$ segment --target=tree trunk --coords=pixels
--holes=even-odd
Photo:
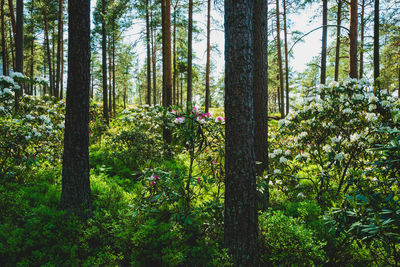
[[[226,152],[225,159],[225,205],[224,228],[224,243],[233,257],[234,266],[258,266],[258,226],[256,188],[255,157],[254,146],[253,71],[253,1],[243,1],[225,0],[225,110],[226,114],[225,143]]]
[[[2,40],[1,38],[2,56],[3,74],[4,75],[8,76],[9,75],[8,68],[8,60],[7,51],[6,36],[5,27],[4,8],[4,0],[1,0],[0,6],[0,10],[1,14],[0,13],[1,19],[1,30]]]
[[[10,16],[12,29],[13,35],[16,36],[16,21],[15,17],[14,8],[13,0],[8,0]]]
[[[63,85],[64,69],[64,41],[62,37],[61,44],[61,67],[60,84],[60,99],[64,98],[63,97]]]
[[[365,5],[365,0],[362,0],[361,8],[360,27],[360,60],[359,73],[359,77],[360,79],[363,78],[363,71],[364,45],[364,33],[365,23],[364,19]]]
[[[88,149],[89,141],[89,97],[90,75],[90,0],[68,0],[68,7],[69,20],[68,27],[68,76],[65,127],[62,180],[61,206],[69,211],[77,214],[85,218],[90,215],[91,203],[91,194],[89,174],[89,153]]]
[[[192,102],[192,73],[192,42],[193,22],[193,0],[189,0],[188,21],[188,59],[187,80],[187,110],[189,111],[191,110]]]
[[[323,17],[322,22],[323,26],[322,37],[322,43],[321,62],[321,73],[320,82],[321,84],[325,84],[326,82],[326,73],[327,49],[327,8],[328,10],[327,4],[328,0],[323,0]]]
[[[43,11],[44,17],[44,26],[45,32],[44,30],[46,47],[47,54],[47,58],[49,73],[49,82],[50,96],[54,96],[54,89],[53,84],[54,86],[52,66],[51,59],[50,42],[49,37],[48,28],[47,11],[45,7]]]
[[[286,91],[286,114],[289,114],[289,72],[288,53],[288,47],[287,32],[287,28],[286,9],[286,0],[283,0],[283,9],[284,29],[284,40],[285,60],[285,77],[286,87],[285,85]],[[328,0],[323,0],[326,1]]]
[[[16,32],[15,38],[16,52],[16,69],[15,69],[17,72],[24,73],[24,28],[23,5],[23,0],[17,0],[17,4],[16,9],[17,9]],[[23,95],[23,91],[24,85],[20,83],[20,88],[15,95],[15,110],[18,110],[19,106],[19,98]]]
[[[277,43],[278,63],[279,71],[280,91],[280,98],[281,102],[280,109],[282,119],[285,115],[284,106],[284,82],[283,78],[282,61],[281,48],[280,29],[280,17],[279,4],[279,0],[276,0],[276,14],[277,22],[276,20],[277,28],[276,26],[277,34]]]
[[[175,106],[177,103],[177,98],[176,79],[176,38],[176,10],[178,2],[177,0],[174,6],[173,15],[174,20],[173,18],[173,98],[172,102]]]
[[[258,163],[256,166],[256,172],[258,176],[262,176],[263,173],[267,166],[268,156],[267,148],[268,128],[267,122],[268,102],[268,70],[267,59],[268,55],[267,50],[267,0],[254,0],[253,21],[253,32],[254,70],[254,82],[253,86],[254,90],[254,117],[255,121],[254,136],[254,144],[256,160]]]
[[[209,112],[210,102],[210,51],[211,47],[210,43],[210,39],[211,29],[210,31],[211,26],[210,21],[211,23],[211,0],[207,0],[207,39],[206,66],[206,71],[205,92],[205,113]]]
[[[164,107],[170,107],[172,103],[172,81],[171,58],[171,25],[170,0],[163,0],[162,3],[162,51],[163,61],[162,59],[163,65],[163,88],[162,92],[163,94],[162,99],[162,103]],[[172,139],[171,132],[164,126],[163,133],[163,137],[166,144],[170,144]]]
[[[60,97],[60,86],[61,66],[61,52],[62,48],[63,32],[63,0],[59,0],[59,5],[58,24],[58,35],[57,54],[57,62],[56,81],[56,98]]]
[[[151,105],[151,90],[152,92],[151,85],[151,69],[150,42],[150,33],[149,12],[148,1],[150,0],[145,0],[146,16],[146,40],[147,60],[147,93],[146,104]]]
[[[152,56],[153,76],[153,103],[154,107],[157,103],[156,100],[157,100],[156,96],[157,90],[157,78],[156,71],[157,73],[156,64],[156,50],[157,52],[156,43],[156,31],[154,28],[153,21],[152,12],[150,9],[150,16],[151,24],[150,22],[151,38]]]
[[[102,0],[102,15],[103,13],[102,22],[102,69],[103,101],[103,114],[106,125],[109,125],[109,118],[108,103],[108,99],[107,78],[107,44],[106,25],[105,14],[106,4],[106,0]]]
[[[10,28],[9,33],[10,44],[11,54],[11,58],[13,70],[17,69],[16,68],[15,55],[15,50],[14,52],[15,45],[13,37],[13,32]],[[15,38],[15,35],[14,36]]]
[[[342,2],[341,0],[338,0],[337,20],[337,34],[336,39],[335,66],[334,80],[337,81],[338,81],[339,74],[339,70],[340,52],[340,42],[341,26]]]
[[[350,68],[349,74],[350,78],[354,78],[356,79],[358,78],[357,71],[357,0],[351,0],[350,3],[350,33],[349,38],[350,36],[349,57],[349,70]]]
[[[112,95],[113,111],[114,117],[116,114],[116,87],[115,68],[115,26],[113,23],[113,27],[112,44],[112,76],[113,81],[112,86]]]
[[[35,40],[32,36],[31,45],[31,49],[30,68],[30,77],[32,81],[33,81],[34,75],[34,44],[35,44],[34,41]],[[33,95],[33,82],[31,82],[30,83],[30,89],[28,94],[31,95]],[[32,14],[32,9],[31,11],[31,16]]]
[[[374,9],[374,48],[373,57],[374,73],[374,77],[375,87],[380,88],[379,78],[380,74],[380,69],[379,48],[379,0],[375,0]]]

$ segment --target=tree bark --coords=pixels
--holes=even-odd
[[[177,72],[176,65],[176,10],[178,3],[178,1],[176,1],[176,2],[173,9],[173,91],[172,89],[173,93],[172,102],[175,106],[177,103],[177,98],[176,79],[176,70]]]
[[[171,58],[171,19],[170,4],[170,0],[163,0],[162,3],[162,51],[163,61],[162,59],[163,65],[163,90],[162,103],[164,107],[170,107],[172,103],[172,81]],[[170,144],[172,139],[171,132],[164,126],[163,133],[163,137],[166,144]]]
[[[15,49],[15,43],[13,37],[13,32],[10,28],[9,32],[10,46],[11,53],[11,57],[12,65],[13,69],[16,69],[15,54],[14,47]],[[14,36],[15,38],[15,35]]]
[[[374,9],[374,50],[373,55],[374,75],[374,79],[375,85],[379,90],[380,86],[379,80],[380,72],[380,68],[379,47],[379,0],[375,0]]]
[[[113,79],[112,86],[112,95],[113,111],[114,117],[116,114],[116,86],[115,63],[115,24],[113,21],[113,26],[112,45],[112,81]]]
[[[287,31],[286,6],[286,0],[283,0],[283,8],[284,30],[284,40],[285,60],[285,77],[286,87],[285,85],[286,91],[286,114],[289,114],[289,72],[288,53],[288,48]],[[326,1],[328,0],[323,0]]]
[[[157,95],[156,97],[157,91],[157,79],[156,58],[156,54],[157,50],[156,43],[156,31],[154,28],[153,21],[152,10],[150,10],[150,19],[151,41],[152,53],[152,57],[153,77],[153,103],[154,107],[157,103],[156,101],[157,99]]]
[[[4,8],[4,0],[1,0],[0,6],[0,10],[1,14],[0,13],[1,19],[1,33],[2,37],[1,41],[2,49],[2,59],[3,71],[3,75],[9,75],[8,68],[8,60],[7,51],[6,36],[5,27]]]
[[[147,60],[147,93],[146,104],[151,105],[151,94],[152,90],[151,85],[151,69],[150,42],[150,31],[149,12],[148,1],[150,0],[145,0],[146,16],[145,14],[146,20],[146,40]]]
[[[44,26],[45,32],[44,30],[45,40],[46,46],[47,58],[49,73],[49,85],[50,95],[53,96],[54,96],[54,89],[53,84],[54,86],[54,80],[52,68],[51,58],[50,43],[48,29],[48,20],[46,7],[43,9],[44,23],[45,28]]]
[[[56,97],[59,98],[60,96],[60,84],[61,68],[61,53],[63,42],[62,43],[63,37],[63,0],[59,0],[59,4],[58,25],[58,35],[57,54],[57,61],[56,80]]]
[[[339,73],[340,53],[340,46],[341,40],[340,42],[341,28],[341,23],[342,5],[342,0],[338,0],[337,20],[337,29],[335,55],[335,67],[334,80],[337,81],[338,81]]]
[[[103,115],[106,125],[109,125],[109,116],[108,105],[108,101],[107,76],[107,45],[106,24],[105,15],[106,11],[106,0],[102,0],[102,69],[103,101]]]
[[[281,45],[280,32],[280,17],[279,4],[279,0],[276,0],[276,14],[277,22],[276,20],[277,28],[276,26],[277,34],[277,50],[279,74],[280,88],[280,96],[281,104],[279,109],[280,109],[282,119],[285,115],[284,106],[284,85],[282,65]]]
[[[189,111],[191,110],[192,102],[192,73],[192,43],[193,23],[193,0],[189,0],[188,21],[188,51],[187,82],[187,110]]]
[[[61,67],[60,84],[60,99],[64,98],[63,97],[63,86],[64,70],[64,41],[62,37],[61,44]]]
[[[364,33],[365,23],[364,19],[365,7],[365,0],[362,0],[361,8],[360,27],[360,60],[359,73],[359,77],[360,79],[363,78],[363,73],[364,49]]]
[[[15,38],[16,52],[16,69],[15,69],[17,72],[24,73],[24,27],[23,4],[23,0],[17,0],[17,4],[16,9],[17,9],[16,32]],[[16,92],[15,97],[15,110],[18,110],[19,106],[19,99],[23,94],[24,84],[20,84],[20,89]]]
[[[357,14],[357,0],[351,0],[350,3],[350,33],[349,38],[350,36],[349,57],[349,70],[350,68],[349,74],[350,78],[354,78],[356,79],[358,78],[357,69],[357,25],[358,21]]]
[[[243,1],[225,0],[225,110],[226,114],[225,143],[226,152],[225,159],[225,205],[224,228],[224,242],[233,258],[234,266],[258,266],[258,227],[254,144],[253,73],[253,1]]]
[[[322,43],[321,62],[321,73],[320,82],[321,84],[325,84],[326,82],[326,72],[327,52],[327,8],[328,10],[327,4],[328,0],[323,0],[323,17],[322,22],[323,26],[322,37]]]
[[[256,166],[256,172],[258,176],[262,175],[267,166],[268,156],[267,148],[268,128],[267,122],[268,102],[268,70],[267,59],[268,55],[267,50],[267,0],[254,0],[253,21],[253,37],[254,41],[253,45],[254,57],[254,82],[253,86],[254,90],[254,117],[255,121],[254,136],[254,144],[256,160],[258,163]]]
[[[91,203],[91,194],[89,174],[89,153],[88,149],[89,141],[89,98],[90,76],[90,0],[68,0],[68,12],[69,16],[68,31],[69,40],[68,45],[68,76],[66,109],[64,143],[62,183],[61,206],[69,211],[77,214],[83,217],[90,215]]]
[[[15,17],[14,8],[13,0],[8,0],[10,16],[12,29],[13,35],[16,36],[16,21]]]
[[[211,0],[207,0],[207,39],[206,66],[206,71],[205,92],[205,112],[209,112],[210,102],[210,52],[211,48],[210,39],[211,29],[210,31],[211,25]]]

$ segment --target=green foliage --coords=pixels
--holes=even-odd
[[[263,213],[259,218],[262,246],[262,263],[274,266],[310,266],[322,264],[325,259],[325,254],[323,250],[324,243],[317,240],[314,232],[306,227],[297,219],[284,215],[284,213],[280,211]]]

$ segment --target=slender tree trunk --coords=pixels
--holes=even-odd
[[[147,60],[147,93],[146,104],[151,105],[151,90],[152,92],[151,83],[151,60],[150,51],[151,53],[150,46],[150,31],[149,12],[148,1],[150,0],[145,0],[146,16],[146,40]]]
[[[267,166],[267,136],[268,138],[267,125],[268,99],[268,84],[267,75],[268,77],[267,52],[267,0],[254,0],[253,21],[253,36],[254,66],[254,82],[253,86],[254,90],[254,116],[255,120],[254,139],[256,161],[259,162],[256,167],[256,172],[258,176],[262,176],[263,173]]]
[[[156,99],[157,100],[156,96],[157,92],[157,79],[156,58],[156,54],[157,50],[156,45],[156,30],[154,29],[152,13],[152,10],[150,10],[150,16],[151,24],[150,22],[151,38],[152,56],[153,76],[153,103],[154,107],[157,103]]]
[[[58,36],[57,55],[57,62],[56,81],[56,98],[60,97],[60,86],[61,66],[61,52],[62,48],[63,32],[63,0],[59,0],[59,4],[58,25]]]
[[[188,112],[191,108],[192,104],[192,93],[193,95],[192,88],[192,43],[193,23],[193,0],[189,0],[188,21],[188,60],[187,81],[187,108]]]
[[[225,101],[226,123],[225,134],[226,138],[225,145],[226,150],[225,163],[225,205],[224,228],[224,242],[233,258],[234,266],[258,266],[258,228],[255,163],[254,140],[253,77],[253,26],[253,1],[245,1],[225,0]]]
[[[170,107],[172,103],[172,81],[171,58],[171,19],[170,4],[170,0],[162,0],[162,39],[163,73],[163,90],[162,103],[164,107]],[[164,126],[163,133],[163,137],[166,144],[170,144],[172,137],[171,132]]]
[[[285,85],[286,91],[286,114],[289,114],[289,89],[290,91],[289,84],[289,71],[288,52],[288,47],[287,32],[287,28],[286,9],[286,0],[283,0],[283,9],[284,29],[284,40],[285,60],[285,77],[286,87]],[[328,0],[323,0],[326,1]]]
[[[107,42],[106,27],[105,12],[106,4],[106,0],[102,0],[102,12],[103,16],[102,21],[102,72],[103,94],[103,114],[105,121],[106,125],[110,124],[109,123],[108,101],[107,76]]]
[[[357,0],[351,0],[350,3],[350,48],[349,57],[350,67],[349,76],[356,79],[358,78],[357,71],[357,25],[358,21],[357,16]]]
[[[282,55],[281,48],[280,29],[280,17],[279,4],[279,0],[276,0],[276,14],[277,22],[276,20],[277,26],[276,28],[277,32],[277,43],[278,63],[279,71],[280,91],[280,98],[281,102],[280,109],[282,119],[285,115],[284,106],[284,82],[282,66]]]
[[[176,98],[177,97],[176,82],[176,10],[178,2],[179,1],[176,1],[173,11],[173,93],[172,102],[175,106],[178,102]]]
[[[10,43],[11,53],[11,57],[13,70],[17,69],[16,68],[15,55],[14,47],[15,49],[15,43],[13,37],[13,32],[10,28],[9,33]]]
[[[112,75],[113,81],[112,85],[113,107],[113,111],[114,117],[116,114],[116,84],[115,65],[115,26],[113,23],[113,27],[112,44]]]
[[[94,72],[94,65],[92,61],[91,64],[91,82],[90,95],[90,99],[92,100],[94,96],[94,74],[93,76]]]
[[[322,44],[321,63],[321,73],[320,82],[321,84],[325,84],[326,82],[326,71],[327,51],[327,8],[328,10],[327,4],[328,0],[323,0],[323,18],[322,22],[323,26],[322,37]]]
[[[89,98],[90,76],[90,0],[68,0],[68,12],[69,16],[68,31],[69,40],[68,45],[68,79],[66,109],[63,162],[61,204],[62,207],[83,217],[86,218],[90,215],[91,203],[91,194],[89,174],[89,152],[88,148],[89,142]]]
[[[379,0],[375,0],[374,9],[374,50],[373,54],[374,74],[374,79],[375,85],[379,90],[380,88],[379,78],[380,74],[380,68],[379,47]]]
[[[365,0],[362,0],[361,8],[360,27],[360,60],[359,73],[359,77],[360,79],[363,78],[363,73],[364,49],[364,33],[365,23],[364,19],[365,5]]]
[[[12,28],[13,36],[16,36],[16,22],[14,8],[13,0],[8,0],[10,16]]]
[[[64,70],[64,41],[62,37],[61,44],[61,61],[60,66],[61,64],[60,82],[60,99],[64,98],[63,97],[63,86]]]
[[[337,34],[336,39],[335,66],[334,80],[337,81],[338,81],[339,74],[339,70],[340,52],[340,48],[341,40],[340,42],[341,28],[341,24],[342,6],[342,0],[338,0],[337,20]]]
[[[211,29],[210,31],[211,25],[211,0],[207,0],[207,39],[206,66],[206,71],[205,92],[205,112],[209,112],[210,102],[210,51],[211,47],[210,43],[210,39]]]
[[[109,98],[108,103],[109,104],[108,108],[109,112],[109,116],[112,117],[112,39],[112,35],[107,39],[109,39],[108,48],[108,82],[109,80],[108,87],[108,94]]]
[[[32,81],[33,81],[34,75],[34,44],[35,46],[34,38],[32,38],[31,43],[31,51],[30,66],[30,77]],[[28,94],[31,95],[33,95],[33,82],[31,82],[30,83],[30,89]]]
[[[15,41],[16,47],[16,71],[22,73],[24,73],[24,27],[23,4],[23,0],[17,0],[17,7],[16,5],[17,10],[16,31]],[[23,94],[24,84],[20,84],[20,88],[15,95],[15,110],[17,111],[19,107],[19,99]]]
[[[47,11],[45,7],[43,11],[44,17],[44,26],[45,32],[44,30],[45,37],[46,49],[47,53],[47,57],[49,73],[49,83],[50,95],[53,96],[54,96],[54,89],[53,84],[54,86],[52,66],[51,59],[50,42],[49,37],[48,28]]]
[[[124,94],[123,99],[124,111],[126,108],[126,101],[127,89],[125,86],[124,90]]]
[[[1,41],[2,53],[2,59],[3,71],[3,75],[9,75],[8,68],[8,60],[7,51],[6,36],[5,27],[4,8],[4,0],[1,0],[0,5],[1,5],[0,8],[1,15],[0,13],[1,19],[1,33],[2,37]]]
[[[56,31],[54,26],[52,29],[52,37],[53,35],[52,42],[52,59],[53,81],[54,82],[53,86],[54,92],[53,96],[57,97],[58,99],[58,93],[56,90],[56,63],[57,63],[55,59],[56,59],[56,51],[55,53],[56,41],[55,43],[56,37],[55,39],[56,35],[55,33]]]

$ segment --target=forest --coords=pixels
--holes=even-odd
[[[0,0],[0,266],[400,266],[400,0],[395,0],[246,0]]]

